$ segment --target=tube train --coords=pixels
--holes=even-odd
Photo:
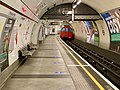
[[[74,38],[74,31],[72,27],[68,25],[64,25],[61,29],[60,34],[60,38],[64,40],[73,40]]]

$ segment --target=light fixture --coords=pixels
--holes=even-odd
[[[72,23],[72,21],[69,21],[69,23]]]
[[[68,11],[67,14],[72,14],[72,11]]]
[[[78,5],[83,1],[80,0],[77,2],[77,6]]]
[[[77,6],[78,5],[83,1],[79,0],[75,0],[73,4],[74,4],[73,7],[74,10]]]
[[[74,0],[75,3],[77,0]]]
[[[77,5],[75,5],[74,4],[73,9],[75,9]]]

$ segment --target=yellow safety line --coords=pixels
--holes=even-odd
[[[66,48],[64,44],[63,45],[71,55],[77,62],[80,66],[81,65],[82,68],[87,74],[94,82],[99,88],[101,90],[105,90],[102,86],[91,74],[81,63],[70,51],[68,48]]]

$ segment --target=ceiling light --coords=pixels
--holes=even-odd
[[[67,14],[72,14],[72,11],[68,11]]]
[[[77,0],[74,0],[75,3]]]
[[[74,5],[73,8],[76,8],[77,5]]]
[[[72,21],[69,21],[69,23],[72,23]]]
[[[76,2],[77,3],[73,5],[73,9],[75,9],[77,6],[78,5],[83,1],[79,0]]]
[[[80,0],[77,2],[77,6],[78,5],[83,1]]]

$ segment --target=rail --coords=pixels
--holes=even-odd
[[[112,82],[118,87],[120,87],[120,67],[115,64],[114,63],[114,59],[113,61],[109,60],[105,57],[98,54],[93,51],[88,49],[83,46],[80,45],[80,43],[74,40],[75,41],[67,41],[66,39],[66,43],[70,46],[79,54],[85,59],[99,71]]]

